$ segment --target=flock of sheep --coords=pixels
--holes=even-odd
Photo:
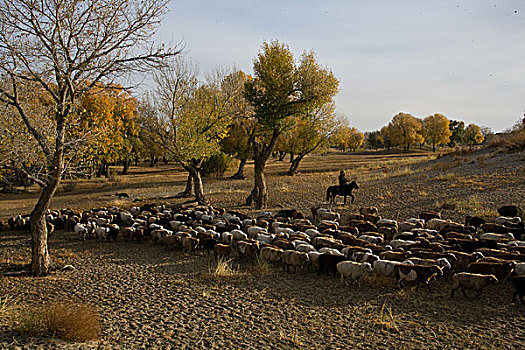
[[[47,218],[49,233],[56,228],[74,231],[83,240],[96,237],[101,240],[135,240],[139,242],[146,239],[172,247],[178,247],[189,253],[199,248],[209,253],[213,251],[216,258],[235,258],[242,262],[259,260],[280,266],[287,271],[300,269],[341,276],[347,282],[359,283],[365,274],[374,274],[393,279],[402,287],[408,284],[425,284],[429,288],[432,281],[440,278],[451,281],[451,298],[460,288],[467,298],[466,291],[473,290],[478,296],[484,287],[491,284],[513,283],[515,290],[512,301],[518,296],[525,305],[525,234],[521,209],[515,206],[505,206],[497,210],[500,216],[490,223],[479,217],[467,216],[464,224],[442,219],[440,213],[424,211],[417,217],[400,222],[381,218],[376,207],[361,208],[359,214],[350,214],[342,226],[339,214],[329,209],[316,207],[311,209],[311,219],[294,209],[275,212],[263,212],[255,219],[237,212],[203,206],[192,208],[146,205],[125,210],[117,208],[89,210],[81,213],[71,210],[49,211]],[[28,228],[28,216],[17,216],[9,219],[7,225],[0,222],[0,231],[9,225],[13,229]]]

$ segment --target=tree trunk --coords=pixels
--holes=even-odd
[[[436,150],[435,145],[435,143],[432,144],[433,148],[433,152],[437,151]]]
[[[193,180],[194,180],[189,170],[184,167],[187,172],[188,170],[188,176],[186,184],[186,187],[184,191],[177,194],[177,197],[182,198],[187,198],[193,196]]]
[[[194,187],[194,192],[196,201],[201,205],[208,204],[208,202],[205,197],[203,187],[201,175],[200,173],[201,171],[202,160],[192,160],[191,164],[187,168],[190,174],[193,179]]]
[[[247,160],[246,158],[242,158],[241,157],[240,162],[237,172],[230,178],[235,179],[246,179],[246,176],[244,175],[244,171]]]
[[[129,159],[125,159],[123,162],[123,166],[122,175],[128,175],[129,171],[129,168],[131,164],[131,160]]]
[[[110,171],[110,167],[109,163],[105,162],[104,163],[104,174],[105,178],[109,178],[111,174]]]
[[[49,274],[52,262],[49,254],[47,237],[48,239],[46,220],[45,215],[52,197],[58,186],[58,182],[54,181],[56,184],[51,184],[44,188],[41,194],[38,202],[31,214],[30,221],[31,240],[32,248],[31,274],[34,276],[44,276]]]
[[[286,152],[284,151],[279,151],[279,154],[278,161],[283,161],[286,155]]]
[[[290,167],[288,171],[287,175],[292,176],[296,175],[298,167],[301,161],[304,157],[303,155],[298,155],[291,163]]]
[[[293,163],[294,159],[294,152],[290,152],[290,161],[288,162]]]
[[[65,121],[65,117],[62,113],[57,116],[57,128],[55,150],[52,161],[52,166],[51,179],[47,186],[43,188],[38,201],[33,210],[30,217],[31,244],[32,248],[31,273],[34,276],[44,276],[49,274],[52,263],[49,253],[48,246],[48,237],[46,219],[46,212],[49,207],[50,202],[58,187],[62,176],[63,168]]]
[[[267,161],[271,154],[280,135],[280,131],[274,130],[272,137],[268,145],[263,145],[259,142],[255,140],[252,143],[254,151],[254,188],[246,200],[246,205],[250,205],[255,201],[255,209],[262,209],[266,207],[267,203],[267,190],[264,173],[264,169]]]
[[[203,189],[202,179],[200,174],[200,170],[199,170],[194,173],[193,178],[194,185],[195,197],[196,201],[201,205],[208,204],[208,202],[205,197]]]
[[[256,195],[254,199],[255,203],[255,209],[262,209],[266,207],[267,203],[267,189],[265,179],[264,170],[267,159],[260,157],[255,163],[254,171],[255,183],[254,189],[256,189]]]

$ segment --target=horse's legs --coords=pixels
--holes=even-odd
[[[346,205],[347,196],[345,194],[344,196],[344,204],[342,205]]]
[[[351,198],[351,203],[354,203],[354,200],[355,198],[353,194],[350,194],[350,195],[352,199]]]

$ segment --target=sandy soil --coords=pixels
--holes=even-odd
[[[449,283],[439,282],[430,294],[426,289],[401,291],[385,280],[372,280],[359,286],[346,286],[337,279],[306,272],[286,273],[275,267],[269,271],[244,263],[234,277],[213,278],[208,272],[214,267],[213,259],[200,253],[186,255],[151,243],[80,241],[72,233],[58,232],[50,241],[51,253],[57,262],[73,264],[77,270],[58,273],[45,278],[0,278],[0,296],[12,296],[21,304],[37,304],[58,300],[75,300],[95,305],[102,315],[103,336],[101,342],[70,344],[54,339],[30,338],[9,332],[4,321],[0,326],[0,348],[96,348],[113,349],[158,348],[195,349],[202,348],[225,349],[243,348],[264,349],[372,349],[448,349],[461,348],[484,349],[521,349],[525,343],[525,306],[510,304],[512,289],[508,285],[488,287],[478,300],[467,300],[460,294],[451,301]],[[405,155],[379,153],[317,156],[306,159],[301,175],[293,177],[281,176],[288,164],[273,161],[268,168],[270,209],[295,207],[306,212],[310,206],[324,203],[324,188],[336,182],[339,168],[347,168],[360,185],[354,205],[333,207],[344,214],[357,211],[360,206],[376,205],[384,217],[401,219],[416,215],[422,209],[437,209],[446,203],[445,217],[462,220],[467,213],[493,218],[497,207],[510,202],[525,207],[525,153],[493,154],[479,153],[434,158],[428,154]],[[158,197],[171,196],[183,189],[185,176],[168,166],[160,169],[135,168],[129,177],[112,181],[98,180],[80,183],[72,193],[59,193],[53,206],[86,208],[114,205],[131,205],[131,200],[118,200],[113,194],[124,191],[145,202],[163,202]],[[208,198],[214,205],[252,212],[241,203],[250,190],[251,180],[205,179],[205,186]],[[0,259],[13,250],[16,262],[29,261],[29,241],[26,234],[19,232],[2,232],[0,236]],[[1,217],[29,211],[37,194],[0,197]]]

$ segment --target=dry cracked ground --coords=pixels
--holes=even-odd
[[[45,278],[6,277],[0,278],[0,297],[9,296],[14,305],[39,305],[53,301],[72,300],[94,305],[101,314],[102,336],[99,341],[84,343],[68,343],[55,338],[33,337],[10,332],[5,316],[1,319],[0,348],[17,349],[75,349],[80,348],[125,349],[150,348],[169,349],[249,349],[458,349],[522,349],[525,345],[525,305],[509,304],[513,290],[507,285],[488,287],[477,300],[466,299],[462,294],[450,300],[450,284],[444,281],[434,284],[432,293],[425,289],[398,290],[390,281],[371,278],[357,286],[346,286],[337,279],[305,271],[294,274],[258,265],[242,264],[232,276],[216,278],[210,274],[215,265],[213,259],[200,253],[184,254],[153,243],[79,241],[72,233],[57,232],[50,241],[51,254],[57,262],[72,264],[76,270],[57,273]],[[416,215],[422,209],[443,209],[444,217],[461,221],[469,213],[494,219],[498,206],[511,203],[525,207],[525,153],[499,154],[486,151],[440,157],[425,153],[409,155],[385,153],[333,154],[306,158],[300,175],[293,177],[283,176],[287,163],[272,161],[268,166],[270,209],[295,207],[307,213],[311,206],[325,203],[323,193],[327,186],[336,182],[338,169],[346,168],[360,185],[354,204],[333,206],[343,214],[357,211],[360,206],[377,206],[383,217],[402,219]],[[143,203],[168,201],[160,198],[172,196],[184,187],[184,175],[170,166],[159,169],[135,168],[132,174],[121,179],[83,181],[71,192],[60,192],[53,205],[58,207],[88,208],[115,205],[130,206],[132,201],[115,199],[115,192],[126,192]],[[222,179],[204,179],[207,196],[214,206],[255,213],[241,204],[250,189],[251,178],[245,181]],[[23,232],[2,232],[0,236],[0,258],[10,251],[16,262],[28,262],[30,241]],[[0,212],[3,219],[16,213],[28,212],[37,194],[27,194],[0,197]]]

